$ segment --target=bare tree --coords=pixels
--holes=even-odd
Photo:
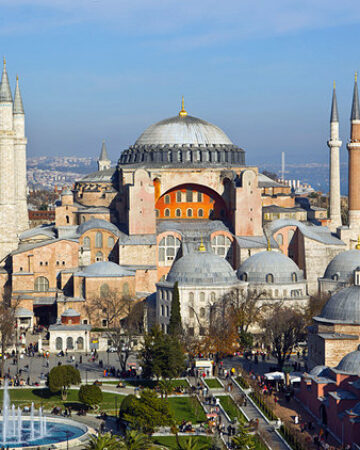
[[[11,288],[6,286],[2,289],[2,300],[0,303],[0,316],[1,352],[2,356],[1,363],[1,376],[4,376],[4,372],[5,360],[4,356],[10,345],[14,343],[15,339],[16,319],[15,313],[17,306],[18,308],[19,301],[18,299],[12,302],[11,301]]]
[[[90,320],[94,323],[101,323],[102,320],[106,320],[106,325],[105,334],[112,343],[116,350],[121,370],[125,371],[129,357],[133,352],[135,338],[144,331],[144,302],[137,302],[129,296],[120,295],[115,291],[109,290],[106,294],[88,300],[87,310]]]

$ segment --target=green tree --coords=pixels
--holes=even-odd
[[[169,334],[175,336],[180,336],[182,333],[182,324],[180,308],[180,299],[179,295],[178,282],[175,282],[173,290],[173,296],[171,304],[171,311],[169,324],[168,331]]]
[[[185,358],[183,349],[178,338],[174,336],[166,335],[161,331],[159,327],[154,327],[151,332],[145,335],[143,345],[139,355],[142,361],[143,375],[146,379],[156,375],[157,379],[163,378],[167,379],[177,377],[181,374],[185,366]]]
[[[146,435],[138,431],[134,430],[128,430],[124,438],[120,440],[119,446],[118,448],[122,450],[150,450],[156,448],[152,443],[148,435]]]
[[[158,385],[159,391],[160,389],[161,398],[163,398],[167,399],[168,395],[169,394],[173,391],[173,387],[170,379],[163,379],[159,381]]]
[[[147,434],[152,434],[156,427],[169,425],[173,424],[173,418],[169,408],[168,402],[158,397],[154,390],[144,389],[138,399],[132,395],[125,397],[120,408],[120,416],[130,423],[131,427]]]
[[[236,435],[232,437],[232,444],[233,448],[241,450],[248,449],[250,450],[255,449],[254,439],[253,436],[248,433],[244,428],[242,426]]]
[[[100,434],[97,436],[92,436],[85,448],[85,450],[115,450],[119,449],[119,445],[120,445],[117,439],[109,433],[105,433],[107,434]]]
[[[50,391],[54,393],[60,391],[61,391],[62,399],[65,400],[67,399],[67,394],[68,390],[71,385],[76,385],[81,383],[81,379],[79,370],[70,365],[63,365],[52,368],[48,376],[48,384]]]
[[[98,407],[102,401],[103,397],[102,392],[99,386],[95,385],[83,385],[80,387],[79,394],[79,401],[83,403],[92,407]]]
[[[209,445],[205,443],[199,442],[199,438],[191,437],[184,439],[180,439],[178,435],[176,437],[178,448],[180,450],[207,450],[209,449]]]

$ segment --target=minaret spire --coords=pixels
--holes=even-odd
[[[336,94],[336,86],[334,80],[333,88],[330,121],[330,139],[327,143],[330,149],[330,172],[329,176],[330,184],[329,189],[330,205],[330,209],[329,213],[330,217],[330,224],[329,224],[331,231],[336,231],[337,228],[342,225],[341,214],[340,176],[340,165],[339,150],[342,144],[339,138],[339,118]]]
[[[0,102],[11,102],[13,101],[9,82],[6,67],[6,60],[4,56],[3,63],[3,69],[1,81],[0,86]]]
[[[21,94],[19,86],[19,78],[17,75],[16,80],[16,85],[14,97],[14,114],[24,114],[24,109]]]
[[[110,169],[111,163],[111,161],[108,156],[106,147],[105,142],[103,139],[100,155],[98,161],[98,170],[101,171],[105,170]]]
[[[351,113],[351,120],[360,120],[360,115],[359,98],[357,82],[357,72],[355,72],[354,88],[353,93],[353,97]]]

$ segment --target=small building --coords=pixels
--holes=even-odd
[[[51,353],[63,351],[72,352],[82,352],[86,353],[90,351],[90,336],[91,324],[81,324],[80,313],[70,308],[64,311],[59,322],[50,326],[49,329],[50,336],[49,337],[49,349]]]

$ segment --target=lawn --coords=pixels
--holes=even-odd
[[[153,436],[152,439],[155,444],[163,446],[171,450],[178,450],[179,448],[177,444],[176,437],[174,436]],[[210,450],[212,447],[211,443],[212,439],[210,437],[202,436],[191,436],[193,441],[203,445],[207,444]],[[180,444],[183,445],[191,438],[186,436],[179,436]]]
[[[206,421],[206,415],[204,411],[196,397],[180,396],[182,397],[174,397],[168,398],[169,405],[178,423],[182,422],[182,420],[189,421],[193,423],[197,423],[201,422]]]
[[[221,405],[224,409],[232,421],[236,418],[238,418],[239,422],[242,423],[248,422],[247,421],[245,417],[230,396],[218,396]]]
[[[217,378],[207,378],[209,379],[205,379],[205,382],[210,389],[219,389],[223,388],[223,386],[219,381]]]
[[[78,399],[78,395],[79,391],[73,389],[68,392],[67,400],[63,401],[59,393],[54,394],[50,392],[48,388],[43,388],[39,389],[9,389],[10,399],[10,403],[13,403],[17,406],[30,406],[33,401],[36,408],[42,406],[47,410],[51,410],[56,406],[63,408],[66,406],[71,406],[73,410],[79,409],[81,404]],[[100,405],[100,409],[108,412],[115,411],[115,402],[117,402],[118,409],[124,396],[114,393],[109,393],[103,392],[103,400]],[[2,402],[3,394],[3,390],[0,390],[0,402]]]

